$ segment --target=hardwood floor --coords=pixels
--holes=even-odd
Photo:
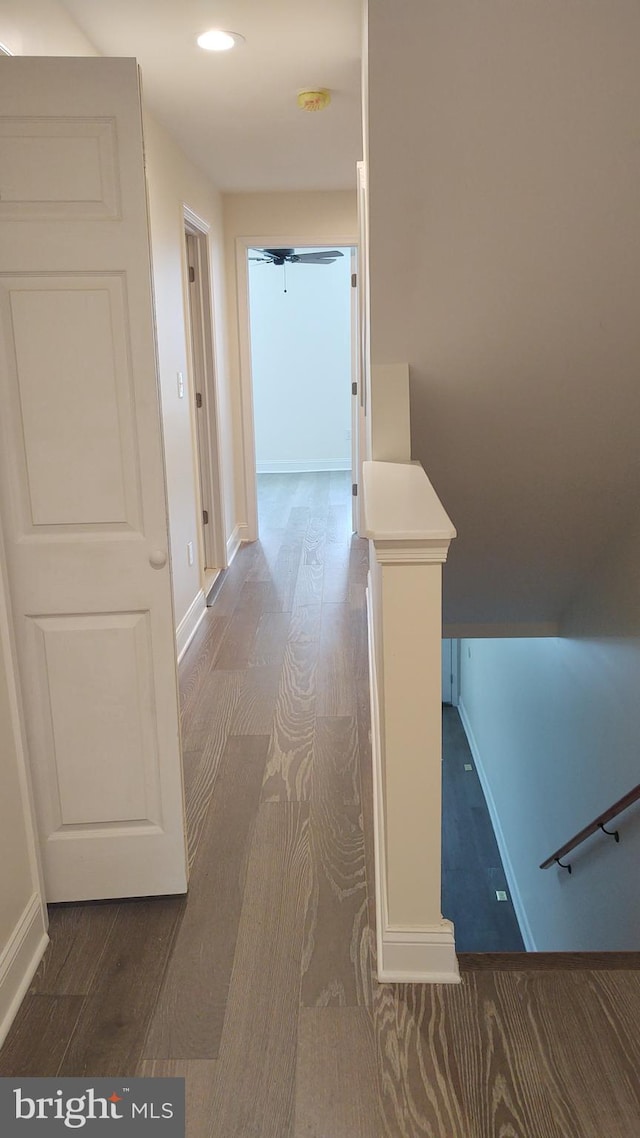
[[[375,979],[372,812],[365,610],[366,544],[350,535],[350,480],[346,474],[261,477],[261,543],[240,549],[180,669],[191,879],[188,897],[52,908],[50,947],[0,1056],[0,1074],[179,1075],[187,1079],[187,1138],[613,1138],[636,1138],[640,1131],[637,1073],[640,1063],[640,957],[570,958],[571,972],[555,957],[463,956],[461,986],[378,985]]]

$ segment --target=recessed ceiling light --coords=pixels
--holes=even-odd
[[[244,37],[238,33],[217,29],[212,29],[203,33],[197,37],[197,44],[205,50],[212,51],[227,51],[244,42]]]

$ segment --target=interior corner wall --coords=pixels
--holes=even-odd
[[[640,802],[625,812],[609,828],[619,828],[620,842],[598,833],[564,859],[572,864],[572,875],[556,866],[541,872],[539,863],[640,782],[638,742],[640,735],[640,701],[637,694],[640,674],[640,527],[623,535],[616,546],[593,570],[587,587],[566,614],[560,638],[461,641],[461,712],[501,835],[508,854],[514,903],[525,913],[534,947],[539,951],[638,950],[640,946],[640,908],[638,904],[638,866],[640,862]]]
[[[77,25],[59,0],[27,0],[0,0],[0,40],[14,55],[51,56],[90,56],[99,54],[94,46]]]
[[[242,415],[238,286],[236,274],[236,239],[255,237],[268,243],[271,237],[279,241],[289,237],[302,244],[337,241],[341,244],[358,245],[358,228],[356,184],[356,171],[354,165],[354,189],[346,191],[236,193],[223,195],[228,317],[228,357],[230,381],[233,393],[234,462],[235,484],[242,496],[238,501],[238,520],[245,525],[248,521],[245,481],[245,458],[242,446]]]
[[[289,264],[286,268],[260,261],[249,261],[250,320],[257,472],[347,470],[351,468],[351,250],[345,247],[333,264]]]

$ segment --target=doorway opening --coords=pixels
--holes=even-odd
[[[199,516],[198,553],[203,590],[208,593],[220,572],[226,565],[226,549],[222,521],[222,503],[213,330],[213,316],[209,254],[209,225],[184,206],[184,221],[187,293],[187,322],[191,404],[193,415],[194,455]]]
[[[238,265],[247,527],[249,541],[258,537],[257,481],[271,476],[333,474],[351,490],[356,482],[358,433],[357,358],[357,293],[356,250],[352,239],[333,243],[253,238],[238,241]]]

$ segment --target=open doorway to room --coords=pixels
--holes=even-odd
[[[239,292],[247,298],[246,325],[242,339],[243,408],[248,526],[250,536],[257,536],[259,500],[275,491],[289,499],[326,484],[333,501],[338,496],[344,501],[349,533],[355,528],[351,506],[357,448],[357,403],[355,366],[356,250],[350,243],[329,244],[244,240],[238,250]]]
[[[218,437],[218,422],[216,392],[208,237],[208,225],[185,206],[184,216],[187,281],[187,325],[191,389],[191,405],[193,409],[194,455],[200,521],[197,547],[203,590],[208,593],[220,571],[226,564],[226,553],[222,520],[222,503]]]
[[[292,499],[304,489],[320,488],[324,482],[348,495],[353,480],[352,473],[352,277],[355,252],[352,248],[302,247],[257,247],[248,249],[248,273],[256,471],[259,489],[259,506],[276,488],[288,490]]]

